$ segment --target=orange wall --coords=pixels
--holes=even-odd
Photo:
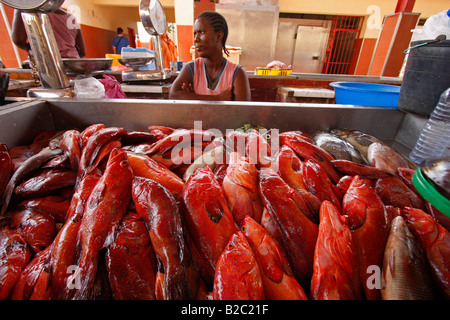
[[[15,46],[10,39],[6,24],[4,19],[0,19],[0,34],[3,38],[0,44],[0,55],[2,60],[4,64],[7,68],[16,68],[21,66],[17,60],[14,50]],[[13,19],[14,11],[11,7],[4,5],[4,9],[9,23],[9,27],[11,27]],[[27,54],[24,50],[18,49],[19,56],[21,61],[27,60]]]
[[[354,75],[367,75],[369,71],[370,66],[373,54],[376,44],[377,39],[363,38],[365,39],[358,39],[362,42],[361,45],[355,71]]]
[[[112,46],[112,41],[116,35],[116,31],[107,30],[85,25],[81,25],[81,28],[83,35],[86,47],[86,58],[105,58],[105,54],[109,53],[113,53]]]
[[[177,25],[178,43],[178,47],[179,61],[186,62],[192,60],[192,55],[191,57],[190,49],[193,44],[193,26],[181,25]]]

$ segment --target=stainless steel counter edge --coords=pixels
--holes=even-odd
[[[363,82],[382,83],[400,85],[402,81],[402,78],[398,77],[369,76],[365,75],[356,75],[334,74],[310,73],[292,73],[288,76],[274,76],[256,75],[255,71],[251,71],[247,70],[247,74],[250,79],[280,79],[303,80],[326,81],[338,81],[359,82]],[[176,75],[179,73],[177,72],[171,74]]]
[[[313,133],[320,129],[326,131],[336,128],[347,128],[363,131],[396,146],[399,151],[407,155],[414,144],[426,119],[408,114],[397,109],[346,105],[258,102],[218,102],[142,99],[106,99],[102,100],[52,99],[46,100],[34,99],[0,109],[0,142],[6,143],[8,147],[29,143],[40,132],[46,130],[58,131],[76,128],[81,130],[93,123],[103,123],[107,126],[121,126],[128,130],[146,130],[149,125],[162,125],[177,128],[188,128],[215,129],[225,134],[227,130],[232,130],[248,124],[277,129],[281,132],[291,130],[300,130],[307,133]]]

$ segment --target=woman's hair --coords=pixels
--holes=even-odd
[[[224,52],[229,57],[229,53],[226,47],[226,42],[228,34],[228,26],[226,21],[224,17],[220,14],[216,12],[212,11],[203,11],[197,18],[201,18],[208,19],[213,28],[214,31],[217,32],[222,31],[223,33],[222,44],[222,48]]]

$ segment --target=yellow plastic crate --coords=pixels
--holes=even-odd
[[[259,75],[271,75],[271,70],[273,69],[267,68],[263,68],[257,67],[255,70],[256,74]]]
[[[105,58],[112,58],[113,60],[112,66],[110,67],[119,66],[121,65],[118,60],[119,59],[122,57],[120,54],[105,54]]]
[[[258,67],[255,69],[256,75],[275,76],[289,76],[292,70],[290,69],[284,69],[270,68],[266,68]]]
[[[293,69],[279,69],[279,76],[289,76],[291,74],[292,70]]]

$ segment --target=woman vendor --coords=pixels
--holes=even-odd
[[[194,26],[194,45],[199,57],[193,61],[186,64],[172,85],[169,94],[169,99],[212,100],[224,100],[247,101],[251,101],[250,87],[247,75],[243,67],[235,64],[223,57],[222,50],[227,56],[226,42],[228,34],[228,27],[225,18],[217,12],[205,11],[197,17]]]

